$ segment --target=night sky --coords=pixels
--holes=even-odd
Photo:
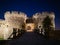
[[[28,17],[29,16],[30,17],[34,14],[38,12],[42,12],[46,11],[51,12],[51,11],[55,13],[55,19],[56,29],[60,29],[60,1],[56,0],[57,1],[53,0],[0,0],[0,19],[4,19],[4,13],[7,11],[17,11],[21,12],[19,11],[26,13]]]

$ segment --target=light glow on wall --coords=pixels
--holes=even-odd
[[[34,30],[35,26],[35,24],[33,23],[27,23],[25,29],[27,32],[32,32]],[[28,29],[30,25],[31,29],[28,30]]]

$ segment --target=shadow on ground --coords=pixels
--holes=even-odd
[[[46,40],[46,38],[44,36],[36,34],[37,33],[30,32],[28,32],[22,35],[22,36],[17,39],[11,40],[6,40],[8,41],[4,40],[6,41],[0,41],[1,45],[58,45],[60,43],[56,41],[58,40]]]

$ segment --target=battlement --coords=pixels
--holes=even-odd
[[[7,11],[7,12],[4,13],[7,14],[19,14],[17,15],[22,14],[27,15],[23,12],[13,11],[9,12],[11,11]]]
[[[4,14],[5,19],[11,17],[22,17],[27,18],[27,15],[23,12],[13,11],[9,12],[11,11],[9,11],[5,12],[5,16]]]
[[[43,13],[37,12],[39,13],[35,13],[33,16],[33,18],[43,17],[43,18],[47,16],[49,16],[49,17],[54,19],[55,17],[55,16],[54,12],[41,12]]]

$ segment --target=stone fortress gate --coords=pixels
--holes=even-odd
[[[55,29],[55,14],[53,12],[49,13],[48,12],[36,13],[34,15],[33,14],[31,18],[30,16],[30,18],[26,16],[28,15],[22,12],[12,11],[13,12],[8,11],[6,12],[5,12],[4,16],[5,20],[0,20],[0,37],[3,37],[4,39],[8,39],[8,38],[11,34],[13,31],[17,31],[16,32],[22,29],[26,30],[26,32],[34,32],[32,31],[36,28],[39,28],[40,30],[40,32],[43,27],[41,26],[43,26],[42,23],[42,22],[46,16],[49,16],[53,25],[50,27],[54,27],[52,28]],[[17,34],[16,33],[16,35],[17,35]],[[12,37],[13,37],[13,36],[12,35]]]

